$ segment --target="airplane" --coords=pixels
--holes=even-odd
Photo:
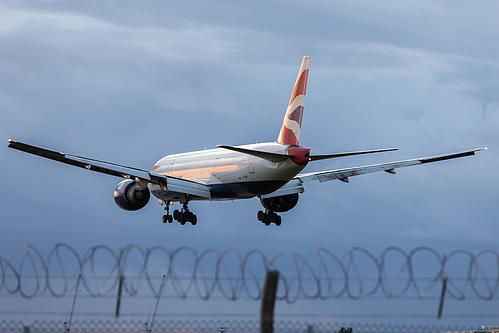
[[[274,224],[279,227],[283,221],[278,213],[287,212],[297,205],[300,194],[304,192],[303,182],[315,180],[321,182],[336,180],[348,183],[350,177],[382,171],[395,175],[395,169],[474,155],[476,152],[488,148],[478,148],[435,156],[362,166],[306,173],[300,173],[308,163],[327,159],[397,150],[397,148],[389,148],[335,153],[324,155],[311,155],[310,149],[299,145],[301,127],[310,61],[310,56],[305,56],[302,61],[280,131],[276,142],[268,142],[237,146],[219,145],[213,149],[170,155],[161,158],[149,171],[55,151],[8,139],[8,147],[71,165],[102,173],[125,178],[117,186],[114,192],[115,203],[122,209],[129,211],[135,211],[143,208],[149,201],[151,192],[164,208],[163,223],[172,223],[173,219],[183,225],[189,222],[193,225],[197,225],[197,216],[189,210],[188,205],[193,200],[209,200],[213,201],[243,199],[258,197],[264,209],[257,212],[257,219],[266,225]],[[169,207],[175,202],[181,203],[182,208],[170,214]]]

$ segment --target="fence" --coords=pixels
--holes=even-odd
[[[340,332],[341,328],[351,328],[354,333],[436,333],[448,331],[456,331],[473,330],[469,327],[454,327],[400,324],[319,322],[312,323],[304,321],[279,320],[274,323],[274,333],[329,333]],[[259,333],[259,320],[247,319],[182,319],[178,320],[172,319],[170,320],[158,320],[152,331],[156,333],[219,333],[222,325],[226,328],[226,333]],[[88,320],[75,320],[71,328],[71,333],[82,333],[86,332],[99,333],[108,333],[112,332],[126,333],[145,332],[144,322],[138,321]],[[64,325],[62,321],[35,321],[28,325],[18,321],[5,321],[0,321],[0,332],[21,333],[43,333],[64,332]]]
[[[344,254],[337,255],[326,249],[319,248],[305,256],[289,251],[270,257],[258,250],[252,250],[245,254],[233,249],[224,251],[212,249],[201,252],[189,247],[170,249],[160,246],[145,249],[136,245],[130,245],[122,249],[114,250],[104,245],[93,246],[82,255],[68,244],[58,243],[45,258],[35,247],[29,245],[9,259],[0,256],[0,294],[19,295],[26,299],[48,294],[59,298],[74,292],[78,274],[82,273],[81,287],[89,296],[96,297],[116,295],[118,289],[129,296],[157,296],[161,278],[166,274],[168,284],[162,295],[182,299],[196,297],[204,301],[214,297],[230,300],[245,299],[259,300],[262,296],[265,275],[268,270],[276,270],[280,273],[277,300],[292,303],[300,299],[317,299],[322,300],[342,298],[357,299],[380,295],[387,299],[398,298],[440,298],[444,293],[447,298],[461,300],[472,298],[487,301],[494,300],[499,290],[499,254],[491,249],[475,253],[464,250],[456,250],[443,255],[428,247],[420,247],[408,252],[396,247],[390,247],[377,255],[357,246]]]

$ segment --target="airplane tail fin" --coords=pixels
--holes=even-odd
[[[310,56],[305,56],[302,61],[302,62],[294,87],[286,112],[277,141],[278,143],[288,145],[298,145],[300,136],[302,117],[303,113],[306,90],[310,60]]]

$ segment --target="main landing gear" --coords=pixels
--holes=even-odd
[[[263,223],[267,226],[268,226],[272,223],[276,223],[276,226],[280,226],[282,221],[281,216],[280,216],[274,212],[268,209],[267,209],[265,213],[262,211],[258,211],[257,215],[257,219]]]
[[[186,222],[190,222],[193,226],[197,224],[197,216],[190,211],[188,210],[187,203],[183,203],[183,207],[181,211],[175,210],[172,217],[182,225],[185,225]]]
[[[193,226],[197,224],[197,216],[190,211],[189,211],[187,202],[183,203],[183,207],[182,207],[181,211],[176,210],[173,212],[173,216],[169,214],[169,210],[170,202],[166,202],[166,205],[164,209],[165,209],[166,213],[163,217],[163,223],[172,223],[173,219],[178,222],[182,225],[186,225],[186,222],[190,222]]]

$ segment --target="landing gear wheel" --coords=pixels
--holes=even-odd
[[[282,222],[281,216],[277,215],[276,216],[276,220],[273,222],[277,225],[275,226],[280,226]]]
[[[263,223],[267,226],[268,226],[273,223],[277,225],[275,226],[280,226],[282,222],[281,216],[270,210],[266,210],[268,211],[264,213],[263,211],[258,211],[257,215],[257,219]]]
[[[171,214],[170,216],[169,210],[170,206],[172,203],[171,201],[167,201],[163,203],[165,203],[165,208],[164,206],[165,213],[162,218],[162,222],[165,223],[172,223],[173,219]],[[162,203],[161,201],[160,203]]]
[[[193,225],[197,225],[197,216],[190,211],[189,212],[188,205],[188,201],[184,202],[181,211],[177,210],[176,209],[173,213],[173,218],[171,215],[169,220],[170,224],[173,220],[173,219],[177,221],[182,225],[184,225],[188,222],[189,222]]]

